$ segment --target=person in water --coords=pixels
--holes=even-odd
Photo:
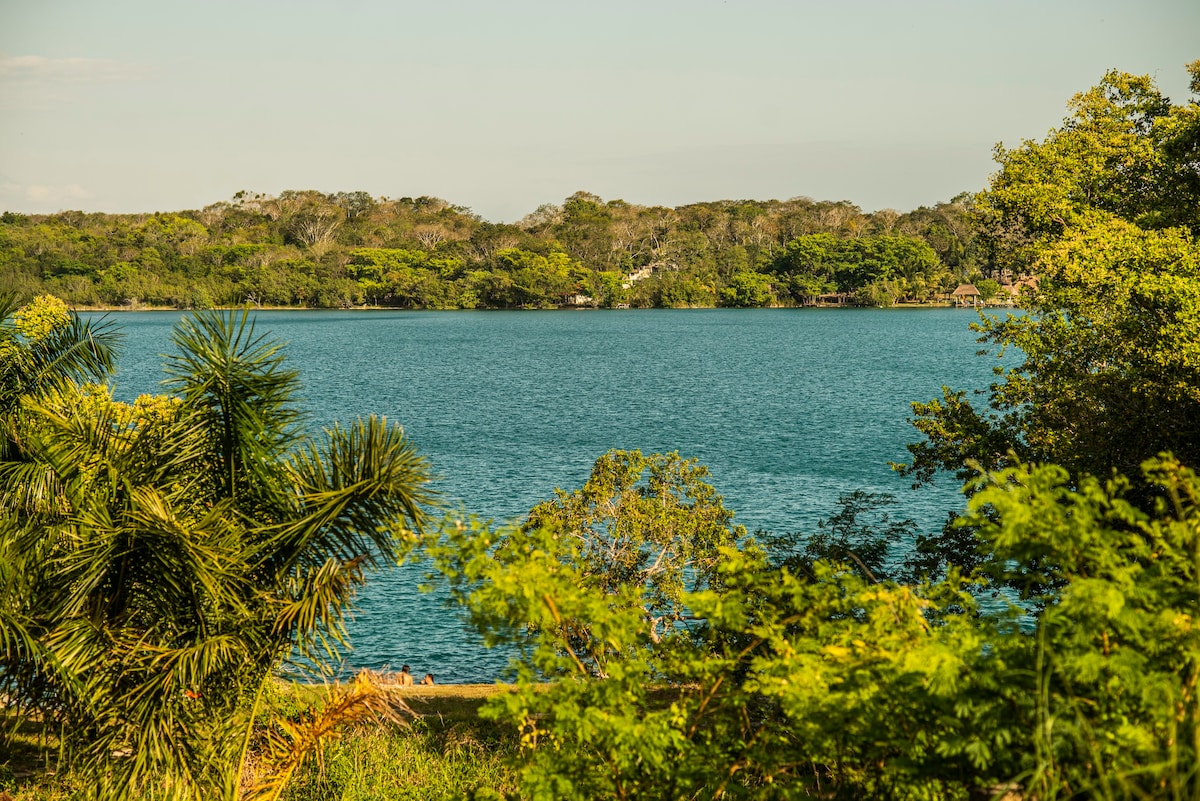
[[[432,673],[426,673],[424,677],[421,681],[421,685],[435,685],[434,677]]]
[[[414,680],[411,674],[409,665],[403,665],[401,670],[397,677],[398,684],[402,686],[410,686],[414,684]]]

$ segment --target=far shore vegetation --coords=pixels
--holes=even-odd
[[[201,211],[165,215],[3,215],[0,233],[0,501],[0,801],[315,801],[319,799],[882,799],[904,801],[1200,800],[1200,191],[1200,60],[1188,65],[1195,101],[1175,104],[1148,78],[1114,71],[1071,101],[1062,127],[995,155],[1000,168],[982,193],[904,215],[802,200],[647,209],[579,193],[514,225],[492,225],[441,201],[295,192],[272,198],[246,194]],[[706,467],[686,454],[609,450],[579,488],[560,489],[508,526],[448,510],[431,488],[432,467],[396,422],[372,416],[308,434],[298,399],[302,376],[247,306],[474,308],[801,306],[829,301],[879,307],[949,295],[975,305],[1011,285],[1020,314],[980,314],[974,326],[986,354],[1008,353],[987,391],[912,400],[914,440],[899,471],[918,488],[939,476],[960,481],[965,507],[947,509],[942,530],[920,531],[897,496],[847,491],[813,531],[748,532],[736,524]],[[483,641],[514,654],[502,684],[455,687],[401,685],[391,673],[337,674],[355,594],[377,567],[420,558]],[[191,308],[174,326],[164,394],[117,403],[108,389],[121,344],[113,321],[72,313],[71,304]]]
[[[665,308],[837,305],[879,306],[961,302],[952,292],[968,283],[977,293],[972,300],[1012,303],[1019,278],[994,263],[983,250],[971,224],[973,202],[969,195],[903,214],[889,209],[867,214],[850,202],[725,200],[673,208],[640,206],[579,191],[558,205],[547,204],[515,224],[490,224],[468,210],[437,198],[374,198],[362,192],[287,191],[276,197],[244,192],[199,210],[144,214],[107,214],[66,211],[51,215],[0,214],[0,287],[27,297],[52,293],[76,308],[128,309],[289,308],[503,309],[528,308]]]

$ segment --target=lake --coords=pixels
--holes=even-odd
[[[974,390],[989,385],[995,359],[977,357],[972,312],[954,309],[891,310],[835,309],[720,310],[514,311],[510,312],[268,311],[256,313],[257,326],[288,343],[289,362],[302,371],[303,403],[315,427],[374,413],[399,422],[439,474],[438,489],[449,502],[487,520],[514,521],[558,488],[574,489],[583,483],[595,458],[612,448],[678,452],[709,466],[711,482],[748,530],[809,531],[835,511],[839,494],[857,489],[895,493],[908,515],[932,531],[959,501],[953,484],[914,492],[887,465],[906,458],[905,444],[918,438],[908,421],[911,402],[938,397],[942,385]],[[484,650],[437,594],[420,593],[424,568],[409,564],[373,576],[358,601],[347,668],[411,665],[417,675],[432,671],[443,683],[491,681],[500,675],[505,655]],[[169,334],[180,312],[140,312],[110,315],[125,335],[114,394],[121,400],[160,390],[162,354],[171,349]]]

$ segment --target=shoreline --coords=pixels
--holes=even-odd
[[[257,305],[223,305],[210,307],[206,309],[190,309],[171,306],[159,306],[139,305],[135,306],[83,305],[69,307],[75,312],[129,313],[154,312],[236,311],[240,310],[261,311],[324,312],[369,312],[380,311],[403,312],[534,312],[557,311],[599,312],[622,311],[664,311],[736,310],[741,311],[760,309],[781,310],[839,309],[850,310],[902,310],[959,309],[966,310],[1017,308],[1012,305],[999,304],[995,305],[961,306],[938,302],[911,302],[879,307],[842,304],[824,304],[808,306],[782,306],[736,307],[712,306],[629,308],[584,307],[568,306],[544,308],[411,309],[387,306],[324,307]]]

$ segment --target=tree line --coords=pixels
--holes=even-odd
[[[902,301],[928,301],[967,281],[982,281],[993,271],[971,227],[972,201],[968,195],[903,214],[889,209],[868,214],[849,202],[819,202],[804,198],[781,201],[719,201],[672,208],[641,206],[577,191],[558,205],[546,204],[514,225],[489,223],[464,208],[436,198],[374,198],[363,192],[286,191],[276,197],[244,192],[198,211],[150,214],[106,214],[69,211],[48,215],[0,214],[0,267],[7,289],[27,298],[47,292],[78,306],[205,308],[243,305],[336,308],[375,306],[411,309],[469,309],[478,308],[786,306],[813,303],[820,295],[841,293],[842,301],[883,307]]]

